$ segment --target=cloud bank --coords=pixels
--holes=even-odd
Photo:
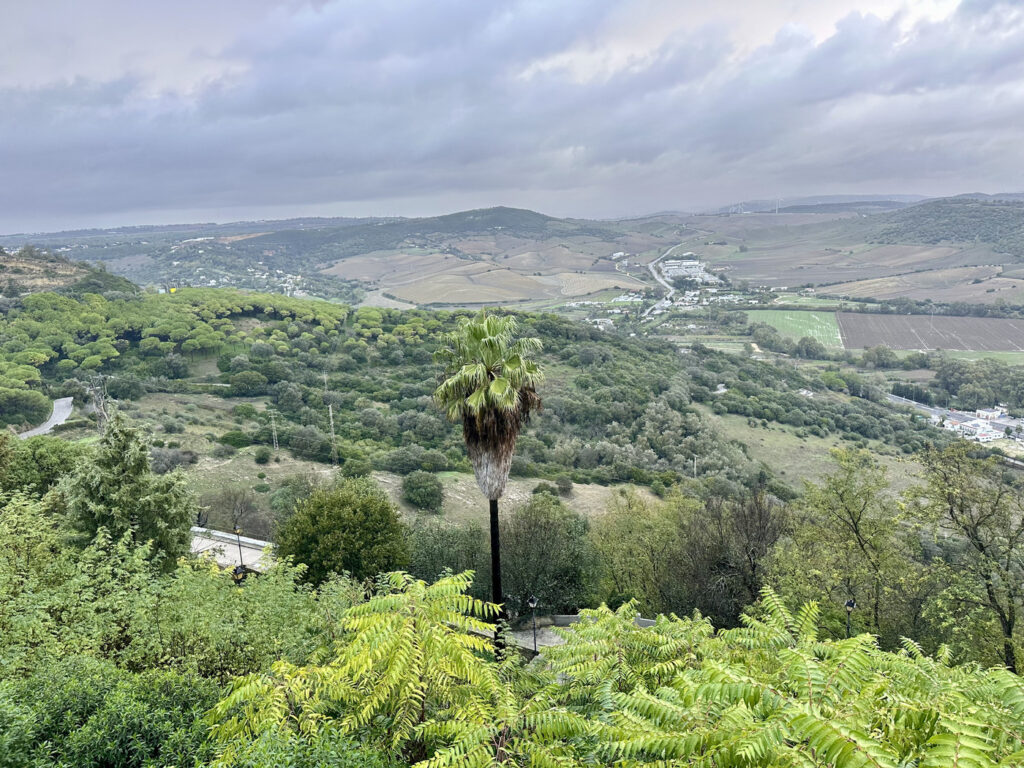
[[[651,0],[512,0],[495,4],[476,0],[272,2],[268,0],[183,1],[158,13],[152,4],[99,0],[91,4],[27,3],[9,15],[22,34],[0,54],[0,232],[128,223],[308,214],[418,214],[503,203],[564,215],[609,216],[698,207],[744,198],[837,192],[913,192],[939,194],[1024,188],[1024,12],[1019,3],[975,0],[958,3],[796,2],[731,3],[730,17],[703,10],[700,4]]]

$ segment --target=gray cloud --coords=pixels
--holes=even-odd
[[[1024,15],[1016,3],[970,0],[943,18],[910,17],[909,10],[862,14],[856,1],[835,10],[835,26],[825,34],[787,24],[784,17],[756,41],[723,19],[666,23],[667,35],[635,41],[625,57],[616,35],[629,11],[613,0],[478,2],[474,0],[266,2],[225,2],[209,17],[206,3],[183,2],[168,27],[181,37],[173,46],[157,34],[165,19],[130,13],[122,36],[112,30],[105,53],[76,38],[72,19],[51,34],[78,54],[77,64],[35,62],[23,74],[10,67],[18,48],[0,56],[0,231],[118,223],[321,213],[427,213],[469,205],[518,204],[562,214],[609,216],[702,205],[746,197],[846,191],[949,193],[1022,187],[1024,101]],[[666,12],[655,0],[632,0],[636,14]],[[121,18],[116,0],[97,1],[111,25]],[[154,40],[151,55],[140,52],[138,36]]]

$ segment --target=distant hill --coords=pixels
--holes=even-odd
[[[916,205],[867,219],[864,225],[871,239],[875,242],[936,244],[943,243],[989,243],[1001,251],[1017,257],[1024,257],[1024,201],[997,199],[982,200],[971,196],[930,200]]]
[[[834,212],[848,209],[801,210],[811,207],[835,206],[845,204],[861,204],[869,206],[882,202],[893,204],[911,204],[926,200],[926,196],[901,194],[853,194],[851,195],[826,195],[771,199],[758,199],[743,201],[713,209],[707,213],[764,212],[775,212],[778,207],[779,214],[785,211],[797,213]]]
[[[866,201],[856,201],[812,204],[794,205],[778,208],[778,213],[838,213],[849,212],[869,214],[905,208],[913,203],[893,200],[870,200]]]
[[[0,295],[8,299],[35,292],[52,291],[75,295],[86,293],[104,293],[110,291],[133,293],[138,291],[138,286],[123,278],[86,263],[73,262],[59,255],[29,246],[12,253],[0,249]]]
[[[283,229],[250,239],[250,245],[267,247],[274,246],[303,250],[308,253],[321,252],[334,258],[399,247],[411,241],[437,239],[431,236],[462,236],[486,232],[503,231],[511,235],[534,238],[558,235],[612,235],[612,231],[595,222],[559,219],[528,210],[504,207],[497,207],[459,212],[435,217],[388,220],[342,227],[324,227],[313,229]]]

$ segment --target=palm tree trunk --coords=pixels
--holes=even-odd
[[[490,535],[491,557],[492,602],[502,607],[496,619],[496,624],[506,618],[501,578],[498,503],[498,499],[490,499],[489,503],[490,519]],[[496,633],[496,641],[499,642]]]

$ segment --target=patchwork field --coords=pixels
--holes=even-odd
[[[911,294],[916,291],[932,291],[937,282],[950,289],[957,285],[957,275],[948,271],[971,267],[986,267],[985,279],[991,279],[1002,265],[1013,265],[1016,260],[1003,253],[995,253],[989,244],[875,243],[861,218],[820,214],[760,214],[756,215],[692,217],[688,222],[706,233],[705,241],[692,248],[698,256],[711,262],[713,267],[725,268],[730,279],[778,288],[783,286],[844,284],[843,294],[858,297],[880,297]],[[1008,292],[1016,290],[1010,284],[972,285],[975,274],[960,281],[961,293],[951,292],[949,300],[992,301],[1001,292],[1009,300]],[[885,278],[897,279],[898,284],[891,286]],[[994,287],[996,296],[985,291]]]
[[[1024,280],[1001,277],[1001,268],[997,265],[980,266],[931,270],[882,278],[868,279],[828,286],[822,289],[827,294],[856,298],[890,299],[904,297],[918,300],[931,299],[937,302],[962,302],[987,303],[1000,299],[1012,304],[1024,302]]]
[[[750,310],[746,313],[750,322],[766,323],[777,329],[781,334],[796,339],[807,337],[813,338],[829,348],[838,349],[844,348],[835,313],[830,312],[772,310]]]
[[[580,296],[604,290],[642,287],[644,283],[617,270],[609,252],[611,244],[574,237],[570,242],[533,241],[509,236],[489,236],[454,240],[449,245],[451,252],[427,249],[379,251],[346,258],[323,270],[324,274],[371,283],[381,292],[413,304],[450,304],[509,303]]]
[[[939,349],[969,353],[979,356],[1024,353],[1024,320],[987,318],[840,312],[765,310],[747,310],[749,322],[767,323],[792,340],[809,335],[831,349],[861,349],[881,345],[897,350],[924,350]]]
[[[896,315],[849,313],[837,313],[838,323],[844,345],[848,350],[883,345],[895,349],[919,350],[940,349],[982,351],[1024,351],[1024,320],[916,315]]]

